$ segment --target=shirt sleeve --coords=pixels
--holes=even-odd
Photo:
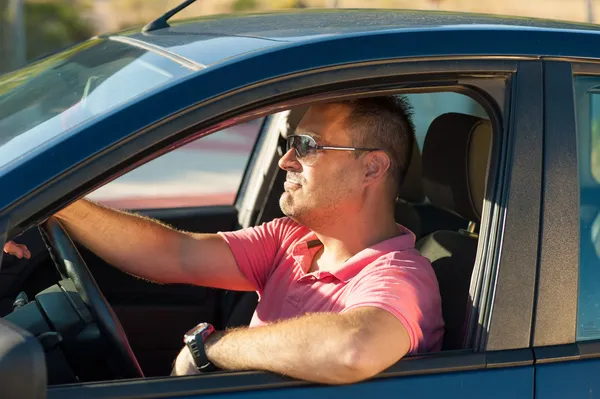
[[[361,307],[376,307],[387,311],[396,317],[402,324],[408,333],[411,342],[409,353],[423,352],[436,347],[440,342],[443,332],[443,321],[441,313],[441,300],[437,283],[434,273],[429,264],[412,264],[408,261],[401,264],[381,265],[363,276],[356,276],[356,285],[353,286],[347,299],[342,313]]]
[[[281,256],[282,246],[286,238],[294,229],[294,223],[288,218],[280,218],[258,226],[244,229],[232,232],[220,232],[218,233],[228,244],[233,254],[240,272],[254,285],[257,291],[261,294],[268,279],[272,273],[274,268],[277,263],[277,259]]]

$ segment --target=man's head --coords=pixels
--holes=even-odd
[[[391,96],[367,98],[321,104],[310,107],[298,126],[295,134],[310,136],[314,141],[296,138],[293,144],[306,146],[299,151],[289,150],[279,161],[280,167],[288,172],[283,194],[279,200],[283,213],[308,226],[324,223],[336,212],[363,212],[366,207],[382,207],[392,210],[399,186],[407,171],[414,142],[414,129],[411,118],[411,109],[405,99]],[[348,147],[345,149],[314,149],[315,142],[317,146]],[[354,151],[349,148],[361,148]]]

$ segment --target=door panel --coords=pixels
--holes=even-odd
[[[587,399],[599,397],[597,391],[600,387],[600,380],[598,376],[600,372],[600,341],[591,341],[575,344],[535,348],[536,357],[536,398],[546,399],[561,398],[583,398]]]
[[[536,364],[536,398],[550,399],[557,398],[595,398],[599,396],[600,380],[597,375],[600,375],[600,359],[590,359],[577,361],[552,363],[548,364]]]

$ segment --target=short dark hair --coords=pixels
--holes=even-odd
[[[377,148],[385,151],[390,159],[390,172],[396,188],[396,195],[405,177],[411,161],[415,139],[415,128],[412,120],[413,110],[406,97],[400,96],[379,96],[354,99],[340,102],[350,107],[351,111],[346,120],[346,124],[351,130],[354,147]]]

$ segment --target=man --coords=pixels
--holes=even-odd
[[[441,301],[435,276],[430,264],[414,248],[415,235],[394,221],[394,210],[398,187],[408,167],[414,136],[407,102],[393,97],[378,97],[311,106],[292,137],[288,138],[288,150],[278,163],[288,173],[279,205],[286,217],[253,228],[218,234],[199,234],[176,231],[152,220],[99,206],[87,201],[79,201],[56,214],[72,237],[115,266],[140,277],[165,283],[189,283],[231,290],[258,291],[261,299],[249,327],[214,332],[205,324],[192,335],[192,345],[184,348],[176,359],[173,375],[197,373],[199,367],[212,366],[232,370],[261,369],[322,383],[351,383],[371,377],[388,367],[407,354],[440,349],[443,330]],[[10,242],[4,250],[20,256],[28,256],[27,249]]]

